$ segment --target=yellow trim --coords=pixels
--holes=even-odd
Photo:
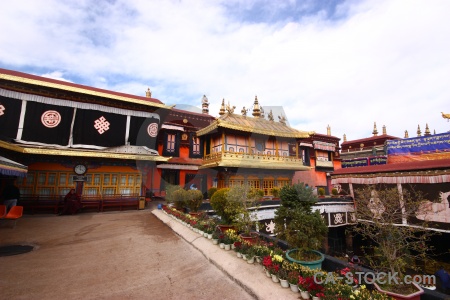
[[[90,95],[128,102],[142,105],[168,109],[172,109],[174,105],[169,106],[162,103],[158,103],[121,96],[110,94],[102,92],[89,90],[87,89],[69,86],[63,84],[59,84],[21,77],[10,75],[0,73],[0,79],[3,79],[23,83],[35,85],[39,86],[43,86],[68,91]]]
[[[140,155],[127,154],[104,152],[92,150],[68,149],[60,149],[38,148],[27,147],[0,141],[0,148],[4,148],[10,150],[26,154],[54,155],[65,156],[85,157],[98,158],[130,159],[136,160],[149,161],[167,162],[171,157],[166,157],[151,155],[146,155],[138,154]]]

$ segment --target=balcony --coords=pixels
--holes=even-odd
[[[202,165],[198,168],[201,169],[219,167],[237,167],[246,168],[269,169],[303,171],[310,170],[310,166],[304,166],[301,158],[290,156],[280,156],[264,154],[251,154],[240,152],[217,152],[204,156]]]

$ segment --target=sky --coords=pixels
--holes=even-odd
[[[251,108],[256,95],[262,107],[281,106],[290,125],[296,129],[326,134],[328,124],[333,135],[342,139],[345,133],[348,141],[372,136],[375,122],[380,135],[384,124],[388,135],[403,138],[407,129],[410,137],[415,137],[419,125],[423,135],[427,123],[431,132],[442,133],[450,131],[450,124],[440,113],[450,113],[450,1],[446,0],[260,0],[207,0],[203,1],[141,0],[19,0],[3,2],[0,12],[0,68],[8,69],[145,97],[145,91],[150,88],[153,96],[168,105],[177,104],[179,108],[194,106],[200,108],[203,95],[210,101],[210,114],[217,117],[222,99],[240,112],[243,107]]]

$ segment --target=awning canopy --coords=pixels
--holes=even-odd
[[[3,175],[11,176],[24,177],[26,176],[28,170],[27,166],[25,166],[21,164],[0,156],[0,174]]]

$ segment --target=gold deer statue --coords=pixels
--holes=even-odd
[[[448,122],[450,119],[450,113],[444,114],[442,111],[441,114],[442,112],[442,117],[446,119],[447,119]]]

